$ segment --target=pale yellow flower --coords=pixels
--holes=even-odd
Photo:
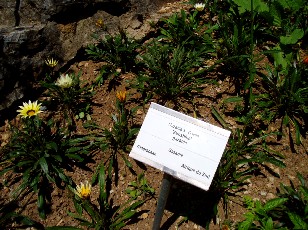
[[[68,74],[64,75],[62,74],[57,80],[55,84],[58,86],[62,88],[68,88],[72,86],[73,82],[72,76],[71,78]]]
[[[203,3],[196,3],[194,6],[194,8],[198,11],[203,11],[205,7],[205,4]]]
[[[91,191],[92,186],[91,185],[88,181],[85,181],[85,183],[81,182],[79,187],[79,185],[77,185],[75,191],[74,189],[74,193],[78,196],[83,199],[85,199],[89,198]]]
[[[37,114],[42,112],[41,109],[41,103],[37,104],[39,103],[37,101],[33,102],[30,101],[30,99],[28,103],[25,103],[24,101],[23,106],[19,106],[20,108],[20,110],[17,110],[17,111],[21,117],[22,116],[23,118],[30,117],[37,115]]]
[[[98,19],[95,24],[97,24],[95,25],[101,28],[105,28],[104,22],[103,19]]]
[[[53,68],[58,64],[58,60],[56,60],[52,58],[47,58],[45,61],[46,65],[52,68]]]
[[[125,90],[123,91],[118,91],[116,94],[117,99],[121,102],[123,102],[121,103],[125,102],[126,98],[126,91]]]

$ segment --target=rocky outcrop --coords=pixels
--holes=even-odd
[[[102,19],[109,30],[117,30],[119,25],[138,39],[145,33],[140,33],[136,30],[140,29],[145,23],[145,19],[149,11],[156,10],[158,0],[154,1],[146,0],[0,0],[0,106],[0,120],[1,118],[1,111],[10,106],[15,101],[23,97],[27,91],[28,86],[41,74],[44,67],[44,60],[48,57],[54,57],[60,60],[60,65],[63,65],[74,58],[79,50],[88,44],[94,42],[92,36],[98,29],[95,23],[98,19]]]

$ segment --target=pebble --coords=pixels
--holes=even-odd
[[[165,7],[161,8],[159,11],[158,9],[158,13],[161,13],[159,14],[170,12],[171,7],[170,9],[170,7]]]
[[[274,172],[278,174],[279,176],[280,174],[280,169],[278,168],[272,168]]]
[[[274,183],[275,179],[274,177],[268,177],[269,181],[272,183]]]
[[[293,181],[295,178],[295,176],[289,175],[290,174],[287,175],[289,179]]]
[[[140,216],[143,220],[144,219],[148,218],[149,214],[148,213],[144,213]]]
[[[268,200],[276,198],[274,197],[276,196],[272,193],[268,193],[266,196],[266,197]]]
[[[267,194],[267,192],[265,191],[261,191],[260,194],[262,196],[266,196]]]

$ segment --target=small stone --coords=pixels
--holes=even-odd
[[[149,214],[148,216],[148,213],[144,213],[140,216],[143,220],[144,219],[148,218]]]
[[[134,29],[139,29],[142,25],[142,23],[138,20],[133,20],[130,24],[131,28]]]
[[[275,179],[274,177],[268,177],[269,181],[272,183],[274,183]]]
[[[158,9],[158,13],[162,14],[165,13],[166,13],[170,11],[170,7],[165,7],[161,8],[159,11]]]
[[[233,126],[234,125],[236,125],[236,122],[235,121],[230,119],[231,120],[227,120],[228,123]]]
[[[267,192],[265,191],[261,191],[260,194],[262,196],[266,196],[267,194]]]
[[[276,196],[272,193],[268,193],[266,196],[266,197],[268,200],[276,198],[274,197]]]
[[[198,229],[198,227],[195,223],[193,227],[194,229]]]
[[[287,175],[290,180],[293,181],[295,178],[295,176],[289,175]]]
[[[140,108],[139,110],[137,110],[136,114],[139,115],[143,114],[143,112]]]
[[[279,175],[280,175],[280,169],[278,168],[273,168],[273,171]]]

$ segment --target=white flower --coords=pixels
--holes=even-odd
[[[194,6],[194,8],[198,11],[203,11],[205,7],[205,4],[203,3],[196,3]]]
[[[57,80],[55,84],[60,87],[63,88],[67,88],[71,87],[73,83],[73,79],[67,74],[65,75],[61,75]]]

